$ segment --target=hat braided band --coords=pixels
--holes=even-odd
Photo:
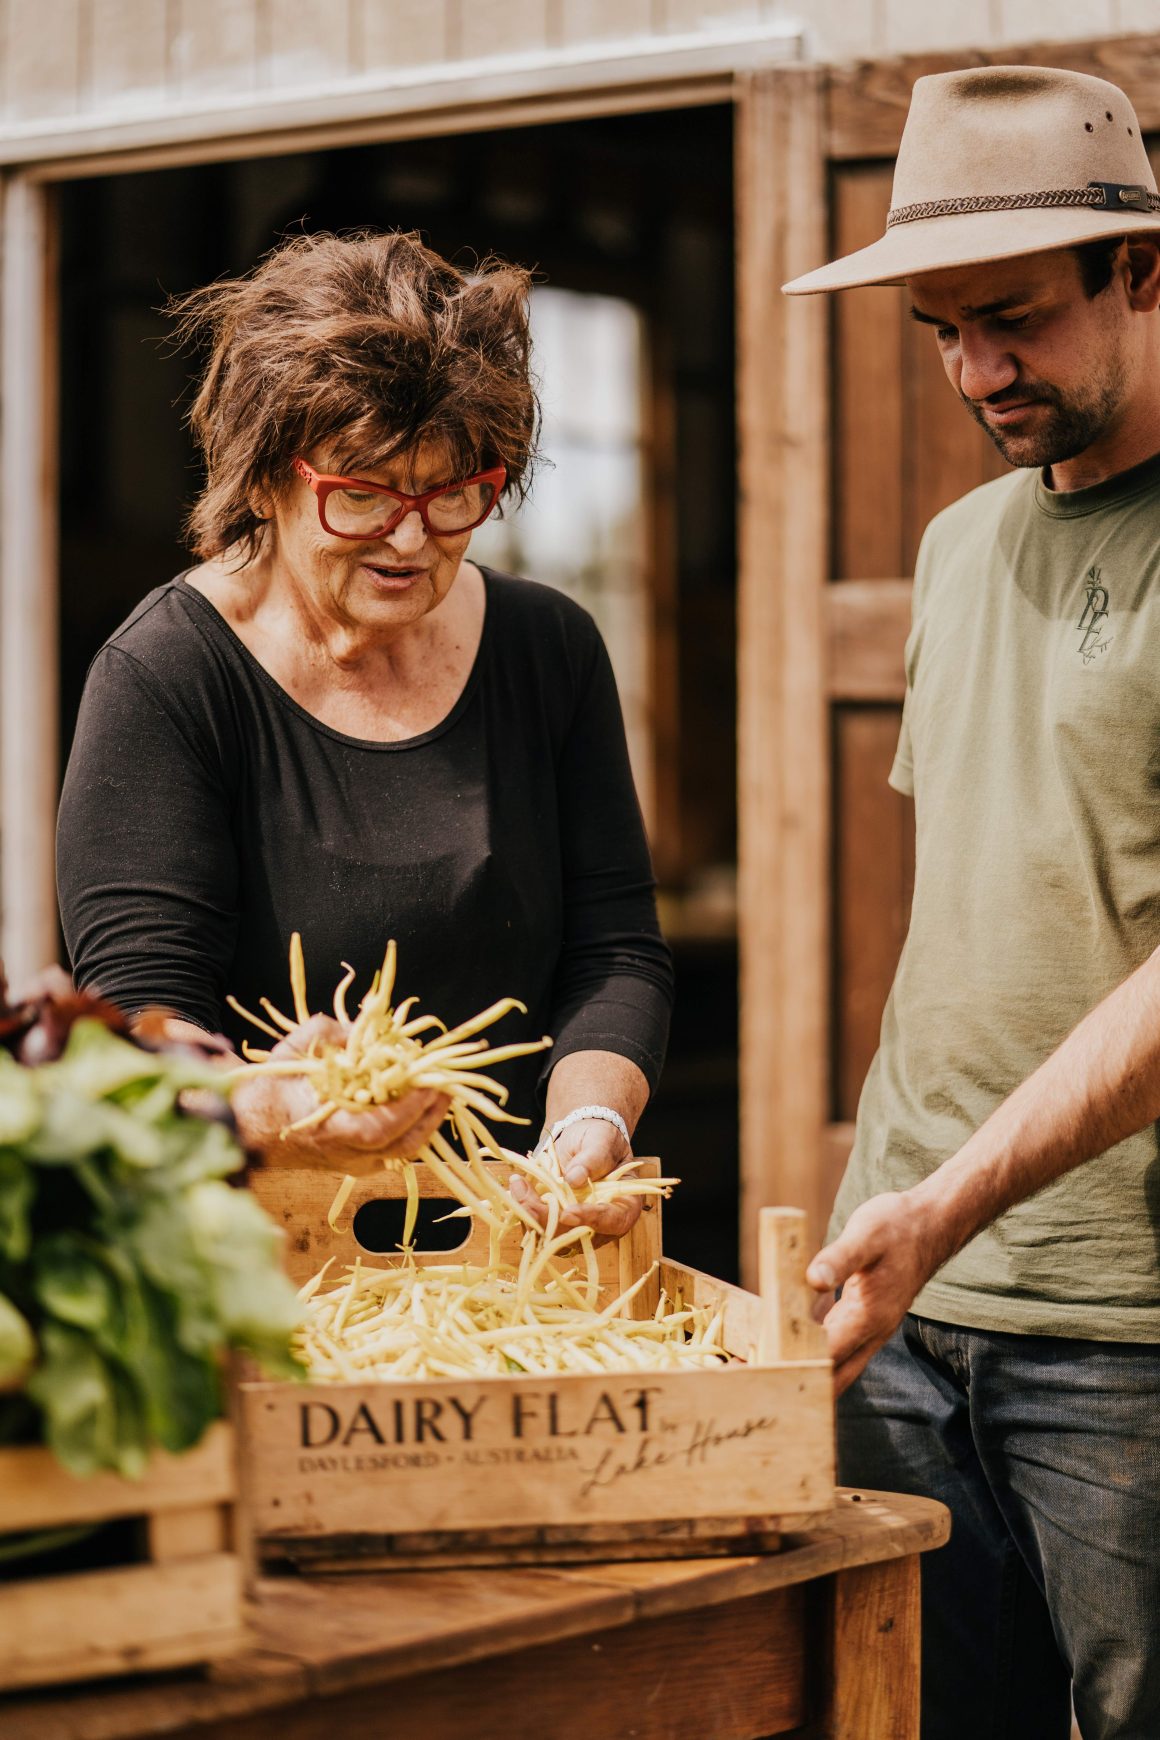
[[[1140,186],[1093,183],[1084,188],[1067,188],[1012,194],[988,194],[931,200],[891,209],[887,218],[887,228],[924,219],[960,214],[1053,207],[1092,207],[1117,211],[1125,209],[1160,213],[1160,195]]]

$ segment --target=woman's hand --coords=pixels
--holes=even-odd
[[[230,1099],[244,1146],[258,1150],[269,1164],[291,1166],[328,1165],[355,1176],[375,1171],[383,1158],[414,1158],[446,1117],[449,1096],[431,1089],[416,1089],[388,1103],[353,1112],[338,1109],[312,1128],[283,1135],[289,1126],[316,1111],[320,1102],[308,1076],[256,1076],[238,1082]],[[319,1014],[302,1024],[274,1047],[270,1056],[277,1061],[306,1055],[315,1041],[342,1041],[345,1030],[334,1018]]]
[[[617,1166],[633,1158],[631,1148],[614,1125],[602,1119],[586,1119],[569,1126],[556,1141],[555,1146],[565,1180],[577,1190],[589,1182],[605,1176]],[[619,1238],[629,1231],[639,1217],[642,1207],[641,1198],[622,1197],[605,1204],[571,1208],[561,1211],[558,1226],[560,1231],[583,1225],[591,1226],[600,1238]],[[512,1178],[509,1188],[514,1199],[544,1226],[547,1218],[546,1204],[529,1182],[517,1175]]]

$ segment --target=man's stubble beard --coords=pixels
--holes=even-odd
[[[992,397],[991,404],[1027,397],[1050,408],[1047,415],[1040,414],[1035,432],[1018,433],[993,426],[985,417],[984,403],[974,402],[960,393],[960,398],[975,421],[980,424],[1010,466],[1044,468],[1076,458],[1090,448],[1109,427],[1122,403],[1126,374],[1124,358],[1118,351],[1111,359],[1104,379],[1084,394],[1067,394],[1045,382],[1028,383],[1027,389],[1018,385]]]

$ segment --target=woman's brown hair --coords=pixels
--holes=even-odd
[[[179,343],[208,351],[208,362],[187,419],[205,461],[206,482],[186,521],[191,548],[204,559],[237,546],[243,560],[255,553],[263,522],[253,503],[285,487],[293,457],[326,445],[337,470],[372,469],[426,441],[446,447],[453,477],[503,463],[508,471],[507,490],[523,496],[540,418],[529,370],[528,271],[491,258],[465,273],[425,247],[415,233],[366,233],[339,236],[325,233],[294,237],[270,252],[244,277],[219,281],[171,301]]]

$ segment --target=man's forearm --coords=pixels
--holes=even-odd
[[[922,1218],[933,1259],[932,1273],[976,1234],[1010,1208],[1080,1164],[1106,1151],[1160,1117],[1160,950],[1091,1012],[1036,1072],[1017,1088],[954,1156],[907,1194]]]
[[[1076,1166],[1099,1155],[1160,1116],[1160,952],[1105,999],[949,1160],[914,1188],[874,1196],[854,1210],[842,1231],[809,1265],[806,1279],[820,1292],[842,1289],[825,1320],[838,1394],[848,1387],[898,1326],[923,1287],[962,1246],[1004,1212]]]

